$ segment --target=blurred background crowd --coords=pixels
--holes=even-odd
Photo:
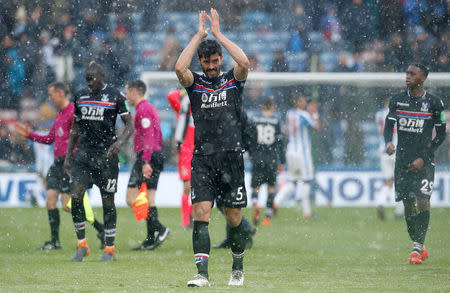
[[[450,0],[294,0],[276,1],[262,0],[196,1],[170,0],[101,0],[97,1],[79,0],[72,1],[50,0],[23,1],[3,0],[0,7],[0,170],[33,170],[36,158],[32,143],[13,133],[11,125],[15,121],[27,122],[33,129],[46,133],[52,124],[56,111],[47,98],[47,85],[53,81],[63,81],[73,92],[84,88],[84,68],[93,59],[103,65],[107,73],[106,81],[121,89],[128,80],[138,78],[143,71],[172,71],[179,54],[197,30],[198,10],[216,7],[220,13],[223,32],[243,49],[251,60],[251,72],[404,72],[410,63],[419,62],[428,66],[432,72],[450,72],[449,50],[450,46]],[[385,99],[405,86],[399,83],[398,88],[368,88],[345,86],[319,85],[276,87],[260,84],[246,89],[244,96],[244,107],[250,112],[257,110],[261,101],[267,97],[275,99],[280,117],[283,118],[294,96],[305,95],[318,103],[323,127],[314,137],[315,161],[319,166],[338,167],[347,166],[378,167],[378,135],[374,121],[374,112],[383,105]],[[159,109],[168,164],[175,163],[171,141],[175,117],[166,99],[166,94],[179,85],[170,86],[150,85],[147,98]],[[449,87],[438,87],[430,90],[442,98],[447,107],[450,103]],[[439,151],[437,160],[441,163],[450,163],[448,140]],[[120,160],[127,165],[133,158],[125,150]],[[231,68],[233,60],[225,53],[224,70]],[[199,63],[193,62],[192,69],[200,72]]]

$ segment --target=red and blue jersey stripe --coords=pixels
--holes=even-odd
[[[79,102],[79,106],[83,106],[98,107],[110,109],[114,109],[116,105],[116,103],[105,102],[89,101],[82,101],[84,102]]]
[[[406,111],[400,110],[396,110],[396,112],[397,116],[402,117],[412,118],[427,119],[431,119],[432,117],[432,113],[416,112]]]
[[[216,90],[211,89],[204,86],[195,82],[193,92],[212,93],[219,93],[225,90],[227,90],[231,88],[235,88],[236,86],[235,80],[233,79],[231,80],[220,88]]]

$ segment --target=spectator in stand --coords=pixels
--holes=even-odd
[[[450,49],[450,44],[449,35],[445,33],[440,34],[440,38],[435,44],[432,51],[432,71],[443,72],[450,72],[450,62],[448,53]],[[449,6],[450,8],[450,3]]]
[[[85,75],[84,77],[85,69],[86,64],[87,66],[88,56],[88,52],[86,48],[82,46],[81,42],[75,37],[76,33],[75,27],[72,24],[64,28],[63,35],[63,46],[66,47],[67,52],[71,52],[72,56],[74,77],[72,81],[71,88],[73,92],[80,90],[84,87],[84,83]]]
[[[297,4],[294,9],[294,13],[291,18],[292,18],[289,25],[289,30],[291,33],[291,35],[288,46],[290,52],[296,53],[309,47],[308,37],[308,33],[311,29],[311,22],[309,18],[305,13],[304,8],[302,4]]]
[[[56,72],[56,80],[60,81],[69,86],[73,89],[83,87],[84,83],[84,68],[87,62],[87,53],[86,49],[82,47],[78,40],[74,38],[75,32],[75,28],[72,24],[64,28],[62,33],[63,37],[60,42],[55,51],[56,52],[56,56],[55,60],[56,64],[55,68]]]
[[[40,38],[40,51],[42,56],[43,64],[43,65],[46,69],[48,75],[48,79],[51,80],[55,80],[55,57],[54,53],[55,47],[54,43],[52,40],[50,32],[47,30],[41,30],[39,36],[40,34],[39,40]],[[47,87],[47,84],[44,86]]]
[[[424,14],[428,12],[429,6],[426,0],[404,0],[403,3],[403,9],[404,13],[405,23],[408,26],[413,27],[417,25],[420,25],[423,19]]]
[[[24,61],[25,69],[24,86],[28,87],[32,85],[33,77],[36,66],[39,61],[39,52],[38,48],[35,42],[31,41],[29,34],[27,30],[26,30],[20,34],[19,39],[17,46],[19,54],[20,59]]]
[[[288,105],[287,99],[289,99],[291,95],[290,94],[292,87],[283,86],[281,87],[273,87],[273,94],[276,100],[282,101],[278,106],[279,110],[283,112],[287,110]],[[271,68],[271,72],[289,72],[289,65],[284,55],[283,51],[277,49],[274,53],[274,57]]]
[[[390,25],[379,25],[378,30],[378,36],[388,36],[393,33],[397,33],[404,30],[403,13],[402,8],[403,0],[378,0],[379,6],[379,23],[384,24],[388,23]]]
[[[326,13],[321,19],[321,28],[323,39],[328,42],[336,43],[340,42],[342,38],[341,33],[341,25],[337,17],[337,9],[335,4],[328,3],[325,8]]]
[[[18,39],[21,34],[27,30],[27,18],[26,11],[24,6],[19,6],[16,12],[14,27],[12,31],[12,36],[16,39]]]
[[[0,165],[9,165],[9,161],[11,156],[12,150],[11,138],[10,133],[7,127],[8,126],[0,125]]]
[[[81,18],[79,23],[77,24],[76,37],[80,43],[83,47],[87,48],[90,46],[90,42],[92,35],[94,31],[98,30],[97,17],[97,15],[95,11],[90,9],[86,9],[82,14],[82,18]]]
[[[158,66],[158,71],[173,71],[176,62],[181,51],[181,46],[179,41],[175,35],[175,30],[173,26],[169,26],[167,30],[166,36],[164,40],[163,47],[160,53],[160,60]]]
[[[115,87],[118,82],[118,79],[116,75],[116,69],[119,68],[119,59],[117,55],[112,50],[112,40],[108,38],[103,41],[102,49],[98,55],[98,61],[105,70],[106,75],[105,78],[105,83],[114,85]]]
[[[114,85],[118,87],[124,87],[129,74],[134,62],[133,49],[127,33],[128,31],[127,27],[123,24],[118,24],[114,31],[111,45],[111,49],[113,53],[117,58],[117,66],[114,71],[114,75],[116,78]]]
[[[63,40],[65,37],[64,33],[65,29],[71,25],[72,25],[71,15],[69,11],[63,11],[59,17],[56,23],[55,28],[53,33],[58,39]]]
[[[289,70],[289,66],[287,61],[282,50],[275,50],[274,55],[274,56],[271,68],[271,72],[288,72]]]
[[[422,26],[416,26],[414,29],[414,33],[417,41],[413,43],[413,45],[415,56],[413,56],[416,62],[424,64],[431,64],[431,52],[435,42],[436,42],[436,38],[428,33]]]
[[[334,71],[337,72],[356,72],[357,70],[355,63],[352,57],[349,53],[345,51],[340,51],[338,57],[338,64]]]
[[[9,35],[3,39],[2,45],[6,52],[6,58],[5,60],[7,68],[6,74],[7,88],[7,98],[3,100],[5,102],[2,106],[3,108],[18,109],[20,104],[19,102],[21,98],[24,86],[25,70],[25,64],[19,57],[18,49],[16,47],[15,42],[12,37]]]
[[[370,25],[370,17],[369,13],[368,8],[363,2],[363,0],[353,0],[347,2],[343,9],[342,18],[342,28],[345,39],[349,42],[350,47],[352,51],[360,52],[363,48],[363,44],[371,38],[370,34],[371,30]]]
[[[244,108],[248,111],[257,110],[262,101],[264,93],[264,84],[260,82],[256,82],[250,87],[244,87],[244,96],[246,97],[243,101]],[[249,64],[250,64],[249,69],[250,72],[265,72],[265,70],[260,66],[259,61],[256,55],[253,54],[248,56]]]
[[[401,72],[406,71],[407,65],[406,60],[410,60],[411,57],[410,52],[401,34],[397,32],[390,35],[390,41],[386,47],[386,58],[387,62],[386,63],[390,66],[393,71],[397,72]]]
[[[156,31],[157,25],[159,6],[161,2],[160,0],[140,0],[138,4],[141,7],[143,7],[143,11],[142,26],[143,31]]]

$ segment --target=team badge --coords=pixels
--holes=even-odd
[[[151,123],[149,119],[148,118],[144,118],[141,120],[141,124],[144,129],[148,128],[149,126],[150,128]]]
[[[109,95],[107,94],[103,94],[101,98],[101,101],[105,102],[109,101]]]
[[[421,111],[424,112],[428,112],[428,103],[424,102],[422,104]]]

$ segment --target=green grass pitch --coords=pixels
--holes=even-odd
[[[405,265],[411,246],[404,221],[393,219],[393,209],[387,209],[387,221],[378,221],[374,208],[315,208],[318,218],[301,221],[299,209],[293,208],[282,208],[269,228],[259,226],[255,236],[253,249],[247,250],[244,263],[245,273],[245,285],[241,288],[231,288],[227,286],[231,268],[230,250],[211,250],[209,268],[212,287],[208,289],[217,292],[228,290],[244,292],[450,292],[450,208],[433,208],[426,243],[431,256],[421,265]],[[161,222],[171,228],[173,235],[156,251],[134,252],[129,249],[138,245],[145,237],[145,222],[136,222],[130,208],[119,208],[116,244],[117,261],[110,263],[100,263],[96,260],[102,255],[93,227],[87,226],[87,236],[91,254],[80,263],[71,263],[70,259],[75,249],[75,235],[70,215],[61,210],[61,224],[60,229],[62,249],[57,251],[35,251],[37,247],[50,238],[46,210],[42,208],[2,208],[0,212],[0,292],[181,292],[202,290],[206,288],[187,288],[185,283],[196,274],[191,241],[191,231],[182,231],[178,209],[160,208],[159,213]],[[224,236],[224,217],[214,208],[209,228],[212,244],[220,243]],[[244,211],[247,218],[251,218],[251,208]],[[96,208],[94,212],[102,218],[100,209]]]

